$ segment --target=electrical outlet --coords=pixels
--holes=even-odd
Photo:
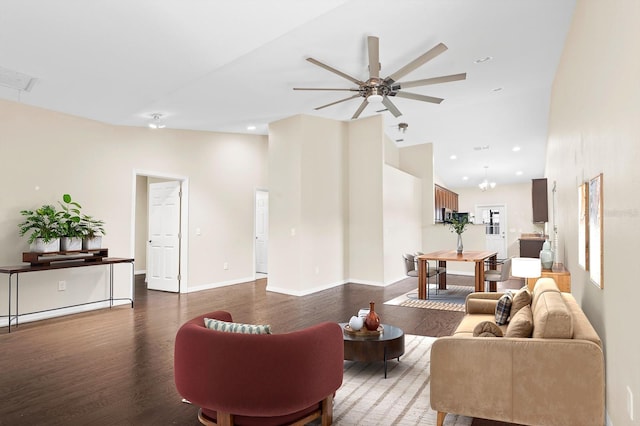
[[[228,270],[229,268],[228,263],[226,262],[224,262],[223,267],[224,270]]]
[[[628,385],[626,388],[627,392],[627,409],[629,416],[632,421],[634,420],[633,406],[633,394],[631,389]]]
[[[58,291],[65,291],[66,289],[66,281],[59,281],[58,284]]]
[[[315,270],[315,274],[318,275],[319,275],[320,270],[318,265],[317,267],[316,265]]]

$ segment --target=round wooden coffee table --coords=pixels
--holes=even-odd
[[[344,349],[344,359],[363,362],[384,361],[384,377],[387,378],[387,360],[395,358],[399,359],[404,353],[404,333],[402,329],[388,324],[382,324],[383,331],[379,335],[365,336],[352,335],[344,331],[344,328],[348,323],[339,323],[343,330]]]

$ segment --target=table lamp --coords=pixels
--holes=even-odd
[[[512,263],[511,276],[525,278],[525,282],[528,286],[528,280],[534,278],[540,278],[542,270],[540,258],[528,258],[522,257],[520,258],[513,258]]]

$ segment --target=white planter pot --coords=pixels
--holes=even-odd
[[[102,239],[101,235],[96,237],[88,238],[84,238],[82,241],[82,249],[85,250],[89,250],[100,249],[102,244]]]
[[[78,237],[62,237],[60,241],[60,251],[76,251],[82,249],[82,238]]]
[[[54,239],[47,243],[44,242],[42,238],[37,238],[30,246],[30,251],[43,253],[48,252],[56,252],[60,251],[60,239],[58,238]]]

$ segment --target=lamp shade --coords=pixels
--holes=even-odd
[[[539,258],[526,258],[523,257],[519,258],[512,258],[512,268],[511,272],[512,276],[526,278],[537,278],[541,276],[541,262]]]

